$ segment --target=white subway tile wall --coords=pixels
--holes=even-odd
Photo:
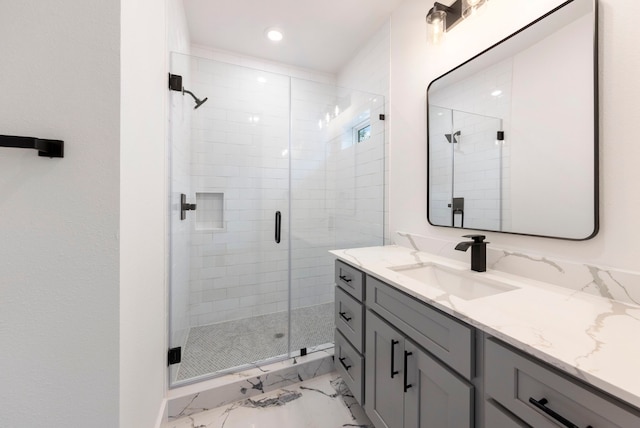
[[[390,22],[386,21],[370,39],[354,55],[351,61],[345,65],[338,75],[338,86],[356,89],[360,91],[383,95],[377,101],[376,108],[372,112],[372,117],[378,118],[380,114],[385,114],[385,101],[389,101],[390,71]],[[388,128],[389,120],[379,124],[382,134],[384,154],[383,160],[384,167],[384,217],[385,243],[390,242],[388,218],[389,209],[388,202],[388,163],[384,161],[388,158],[389,150],[389,135]]]
[[[384,123],[377,118],[384,110],[384,97],[338,89],[333,86],[199,58],[191,58],[191,91],[210,99],[191,115],[190,191],[189,200],[200,194],[224,194],[221,228],[192,226],[190,231],[189,314],[191,327],[270,313],[289,309],[289,275],[291,279],[291,308],[297,308],[333,301],[333,262],[327,250],[335,248],[382,244],[384,213],[383,201],[384,171]],[[372,137],[364,143],[353,144],[353,125],[364,116],[371,119]],[[275,243],[275,211],[282,213],[281,243]],[[289,274],[289,244],[291,248],[291,270]]]
[[[452,225],[451,209],[448,205],[453,197],[464,197],[464,226],[480,229],[500,230],[511,227],[510,179],[510,150],[509,146],[511,85],[513,63],[510,59],[501,62],[441,90],[429,92],[430,118],[429,138],[430,150],[430,208],[429,213],[431,222],[438,225]],[[496,130],[504,130],[506,137],[505,143],[496,143]],[[455,216],[455,225],[460,226],[461,216]],[[449,135],[453,142],[448,141],[444,134]],[[454,139],[452,134],[461,133]],[[454,163],[453,176],[450,172]]]

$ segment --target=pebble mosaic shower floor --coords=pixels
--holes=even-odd
[[[289,339],[287,329],[287,311],[250,318],[191,328],[183,353],[182,359],[176,380],[183,380],[264,360],[269,358],[286,354]],[[334,302],[291,310],[291,349],[295,350],[333,342],[334,330]]]

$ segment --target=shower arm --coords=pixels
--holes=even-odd
[[[197,103],[201,102],[200,101],[192,92],[183,88],[182,89],[183,94],[186,93],[192,96],[194,100]]]

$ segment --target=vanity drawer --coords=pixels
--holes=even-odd
[[[579,427],[612,428],[640,427],[640,412],[621,402],[615,400],[545,365],[518,351],[507,348],[493,339],[487,339],[485,350],[485,392],[523,421],[537,428],[556,428],[560,426],[573,426],[566,422],[559,422],[559,417],[564,418]],[[544,408],[537,407],[531,400],[535,400]],[[556,418],[549,413],[556,412]]]
[[[339,260],[336,260],[335,265],[335,283],[346,291],[359,301],[363,301],[364,295],[364,273],[353,267]]]
[[[485,427],[488,428],[532,428],[531,427],[511,414],[507,411],[503,409],[498,405],[490,401],[485,401]]]
[[[427,305],[372,277],[368,276],[366,280],[367,288],[367,306],[391,323],[417,343],[467,379],[471,379],[474,375],[474,332],[473,328]]]
[[[337,371],[345,382],[347,386],[353,394],[358,403],[363,404],[363,389],[364,359],[342,335],[339,330],[335,330],[335,347],[334,351],[335,359],[335,366]]]
[[[348,294],[339,287],[335,287],[335,325],[349,342],[353,345],[358,352],[362,353],[364,344],[364,332],[363,328],[364,314],[363,305]]]

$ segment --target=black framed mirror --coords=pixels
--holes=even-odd
[[[598,233],[598,153],[597,0],[570,0],[431,82],[427,90],[428,155],[427,216],[431,225],[574,240],[588,240]]]

